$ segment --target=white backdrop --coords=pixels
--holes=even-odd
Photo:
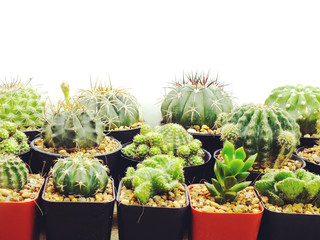
[[[41,85],[40,89],[54,101],[63,97],[59,88],[62,80],[68,80],[74,93],[77,88],[88,88],[90,84],[89,79],[105,81],[111,79],[113,86],[129,88],[131,93],[137,97],[141,105],[145,120],[152,125],[156,125],[160,120],[160,105],[155,104],[163,96],[165,87],[176,78],[182,77],[183,72],[200,71],[210,71],[213,77],[218,72],[221,81],[230,84],[226,89],[232,92],[238,104],[250,102],[262,103],[274,87],[286,84],[320,85],[320,33],[319,29],[320,17],[317,1],[271,1],[200,1],[176,1],[172,0],[152,1],[133,0],[129,1],[73,1],[69,0],[41,1],[0,1],[0,79],[4,80],[19,76],[23,81],[31,77],[33,85]]]

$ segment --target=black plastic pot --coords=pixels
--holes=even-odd
[[[29,167],[31,163],[31,151],[32,153],[31,148],[29,151],[22,153],[21,153],[17,156],[22,159],[26,164],[28,164]]]
[[[202,148],[203,148],[208,151],[211,155],[213,155],[215,151],[222,148],[223,147],[223,143],[221,140],[221,135],[215,134],[211,134],[193,133],[189,133],[194,137],[192,138],[197,139],[201,141],[202,143]]]
[[[189,185],[194,183],[198,183],[210,180],[211,179],[213,175],[212,160],[212,156],[207,150],[203,149],[203,150],[205,154],[204,161],[205,161],[203,164],[195,166],[190,166],[184,167],[185,184]],[[119,175],[119,181],[125,176],[126,170],[129,167],[136,167],[136,166],[140,161],[125,155],[122,152],[120,153],[118,173]],[[124,147],[132,143],[130,142],[122,146]]]
[[[47,152],[36,147],[35,142],[38,139],[34,139],[31,143],[30,146],[33,150],[31,162],[31,167],[35,173],[43,173],[44,175],[49,173],[50,169],[54,164],[54,161],[60,158],[68,157],[66,155],[55,153]],[[119,144],[118,148],[110,152],[103,154],[98,154],[93,156],[95,157],[104,161],[104,162],[108,167],[110,171],[110,175],[112,176],[116,176],[118,175],[117,171],[118,167],[118,160],[120,152],[122,146],[120,142],[116,140]]]
[[[187,203],[186,207],[178,208],[152,207],[140,205],[125,205],[118,201],[121,193],[120,190],[122,186],[122,182],[121,180],[117,197],[118,206],[117,204],[119,239],[122,240],[131,240],[135,239],[140,240],[182,240],[184,231],[186,229],[189,219],[189,201],[187,195],[187,187],[186,190],[186,197]]]
[[[299,147],[308,146],[312,146],[316,144],[316,142],[320,140],[320,138],[305,137],[301,137],[300,140],[300,142]]]
[[[126,144],[124,143],[130,142],[132,141],[134,136],[140,133],[141,127],[137,128],[136,128],[125,130],[115,130],[105,131],[105,134],[112,137],[121,142],[121,144]]]
[[[43,129],[38,129],[34,130],[27,130],[23,131],[27,136],[28,137],[28,141],[31,142],[36,138],[40,137],[41,135],[41,130]]]
[[[46,234],[46,240],[106,240],[110,239],[113,216],[115,197],[115,190],[114,185],[112,182],[114,196],[113,200],[109,202],[57,202],[44,199],[44,192],[42,196],[43,206],[45,216]],[[47,184],[48,179],[47,177],[45,188]]]

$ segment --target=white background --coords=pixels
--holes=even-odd
[[[70,83],[73,93],[79,88],[89,88],[90,80],[112,81],[113,86],[129,88],[131,93],[137,97],[142,107],[145,120],[153,126],[160,121],[160,105],[156,103],[164,94],[164,87],[169,87],[171,82],[182,77],[183,72],[199,71],[210,71],[213,78],[218,72],[220,81],[230,84],[226,89],[232,92],[238,104],[251,102],[262,103],[274,87],[289,84],[320,85],[320,9],[316,1],[247,1],[243,0],[235,1],[165,1],[143,1],[139,0],[123,1],[44,1],[19,1],[9,0],[0,2],[0,80],[8,79],[19,76],[23,81],[33,77],[32,83],[54,101],[63,97],[59,86],[63,79]]]

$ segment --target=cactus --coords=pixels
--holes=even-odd
[[[107,169],[98,159],[79,155],[74,155],[67,158],[59,159],[54,166],[52,170],[53,185],[56,191],[67,196],[72,194],[87,197],[92,196],[100,192],[104,192],[109,179],[107,173]]]
[[[214,127],[219,114],[222,112],[230,112],[233,107],[232,98],[224,90],[222,85],[218,83],[217,79],[213,80],[210,80],[209,73],[207,75],[195,73],[190,75],[188,74],[184,75],[181,82],[176,82],[170,92],[165,96],[161,106],[161,112],[164,123],[177,123],[182,125],[183,127],[188,128],[194,125],[200,125],[198,126],[206,125],[211,128]]]
[[[25,163],[18,157],[17,157],[13,155],[8,155],[0,154],[0,188],[4,188],[11,189],[15,191],[19,191],[24,187],[28,180],[28,170]]]
[[[270,105],[276,105],[285,110],[296,120],[300,127],[300,130],[303,136],[307,134],[316,134],[317,130],[320,126],[317,126],[317,120],[320,119],[320,87],[307,86],[303,86],[300,84],[296,86],[291,86],[287,85],[283,86],[273,89],[269,97],[265,100],[265,104]]]
[[[161,194],[172,191],[178,186],[179,182],[184,182],[183,168],[182,167],[179,159],[172,156],[166,155],[158,155],[151,158],[146,159],[141,163],[137,165],[137,170],[131,167],[127,169],[126,175],[123,179],[123,185],[130,189],[134,189],[134,193],[138,201],[144,204],[147,203],[150,198],[156,195]]]
[[[228,140],[233,143],[237,147],[243,147],[248,155],[258,153],[257,159],[255,163],[255,167],[262,168],[280,168],[284,161],[290,158],[299,143],[300,135],[299,126],[290,115],[279,107],[262,105],[247,104],[238,108],[228,117],[227,122],[221,129],[221,136],[222,140]]]
[[[37,92],[35,88],[30,85],[30,81],[24,83],[19,80],[4,81],[0,87],[0,119],[7,121],[12,122],[16,124],[19,130],[36,129],[41,128],[43,123],[43,114],[44,102],[41,98],[41,94]]]
[[[141,127],[140,132],[141,135],[145,135],[150,132],[152,131],[152,130],[151,126],[147,124],[143,124]]]
[[[278,170],[270,172],[263,176],[260,180],[255,182],[255,187],[260,194],[268,197],[270,203],[276,205],[281,206],[285,204],[300,203],[308,204],[309,203],[314,203],[318,206],[320,206],[320,177],[307,171],[303,169],[299,169],[294,173],[287,170]]]
[[[96,83],[94,86],[92,84],[90,90],[80,90],[78,96],[79,101],[88,109],[98,112],[99,116],[104,124],[105,124],[106,130],[111,130],[117,128],[121,126],[127,126],[129,127],[137,122],[141,121],[140,107],[135,97],[129,93],[126,89],[118,89],[111,86],[111,82],[108,86]]]

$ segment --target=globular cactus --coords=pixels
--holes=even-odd
[[[78,100],[88,109],[98,112],[99,116],[104,124],[105,124],[106,130],[110,130],[124,126],[130,127],[132,125],[141,121],[142,121],[141,116],[140,106],[135,97],[129,93],[126,89],[115,88],[111,86],[111,82],[108,86],[101,84],[96,83],[94,86],[92,85],[90,90],[80,90],[78,96]]]
[[[238,195],[238,192],[247,187],[251,182],[245,180],[249,175],[248,169],[252,166],[257,156],[257,154],[251,156],[246,159],[246,155],[244,150],[242,147],[235,150],[233,145],[228,140],[224,144],[222,151],[222,154],[224,162],[219,161],[221,160],[216,159],[214,171],[216,178],[212,178],[212,184],[205,182],[206,187],[211,194],[219,204],[223,204],[227,202],[235,201]]]
[[[42,127],[43,123],[43,116],[44,100],[41,99],[41,95],[35,88],[30,85],[30,81],[25,83],[18,80],[14,80],[10,81],[4,81],[0,87],[0,119],[11,122],[14,122],[19,130],[25,130],[38,129]]]
[[[294,173],[288,170],[282,170],[272,171],[262,176],[261,180],[255,182],[255,187],[260,194],[268,197],[271,204],[281,206],[285,204],[300,203],[308,204],[309,203],[313,203],[318,206],[320,206],[320,177],[303,169],[299,169]]]
[[[24,187],[28,180],[28,173],[29,173],[25,163],[18,157],[17,157],[13,155],[8,155],[0,154],[0,188],[4,188],[11,189],[15,191],[19,191]]]
[[[134,189],[134,193],[138,201],[142,203],[147,203],[150,198],[156,195],[161,194],[172,191],[178,186],[179,182],[183,183],[184,181],[183,169],[179,159],[172,156],[166,155],[158,155],[151,158],[146,159],[141,163],[137,165],[137,170],[131,167],[127,169],[126,175],[123,179],[123,185],[130,189]]]
[[[196,74],[184,75],[181,82],[176,82],[170,92],[165,96],[161,106],[161,112],[164,123],[177,123],[182,125],[183,127],[188,128],[194,125],[200,125],[198,126],[206,125],[211,128],[215,126],[215,123],[218,117],[221,112],[230,112],[233,107],[233,103],[229,94],[224,90],[222,85],[216,80],[211,80],[208,74]]]
[[[52,170],[53,185],[56,191],[68,196],[72,194],[81,196],[88,197],[92,196],[100,192],[104,192],[109,179],[107,172],[107,168],[101,163],[99,159],[89,157],[80,155],[76,155],[66,158],[60,159],[56,162]]]
[[[300,132],[298,124],[295,121],[287,112],[278,107],[273,106],[248,104],[240,107],[230,114],[225,125],[221,128],[221,136],[222,140],[228,140],[234,144],[236,148],[243,147],[248,155],[258,153],[257,159],[255,163],[255,167],[262,168],[280,168],[283,162],[291,157],[299,143],[300,136]]]
[[[285,110],[296,120],[300,127],[300,130],[303,136],[307,134],[311,135],[317,133],[317,128],[320,128],[319,122],[316,121],[320,119],[320,87],[307,86],[303,86],[301,84],[294,86],[286,85],[273,89],[270,95],[265,101],[265,105],[276,105]]]

